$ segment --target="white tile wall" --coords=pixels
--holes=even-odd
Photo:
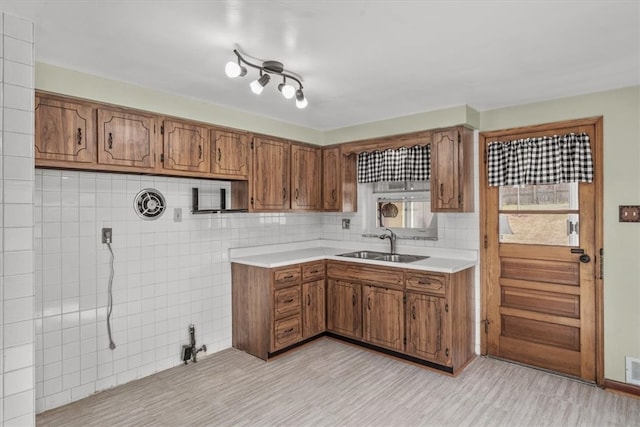
[[[34,321],[33,204],[32,200],[34,183],[33,136],[33,89],[34,85],[33,38],[33,23],[10,15],[0,13],[0,80],[1,86],[0,101],[2,114],[0,114],[0,249],[2,255],[0,262],[0,349],[2,353],[0,360],[0,426],[26,426],[35,424],[34,385]]]
[[[192,187],[199,187],[201,207],[213,207],[219,204],[219,188],[230,188],[228,183],[203,180],[36,169],[35,186],[35,321],[36,399],[38,412],[76,400],[98,391],[124,383],[179,364],[181,345],[189,343],[188,326],[195,323],[197,344],[206,344],[211,353],[231,346],[231,312],[229,248],[321,238],[321,216],[317,214],[216,214],[194,215],[190,213]],[[144,188],[156,188],[166,197],[167,211],[156,221],[144,221],[134,213],[133,202],[135,195]],[[101,227],[113,228],[114,273],[113,290],[113,335],[117,349],[109,350],[106,324],[107,289],[110,270],[110,256],[107,246],[100,242]],[[182,222],[173,222],[174,208],[182,208]]]

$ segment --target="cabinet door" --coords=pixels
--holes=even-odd
[[[165,120],[163,127],[163,165],[164,169],[206,173],[209,169],[208,163],[209,155],[208,130],[203,127],[176,121]]]
[[[289,209],[289,180],[290,174],[289,163],[290,147],[289,143],[265,138],[261,138],[255,137],[253,147],[252,203],[252,207],[254,211],[267,210],[278,210],[280,211]]]
[[[448,309],[445,298],[407,292],[406,309],[407,316],[406,324],[407,341],[406,352],[421,358],[445,365],[450,365],[448,338],[446,334],[446,316]]]
[[[293,144],[291,147],[291,188],[292,192],[291,207],[294,210],[320,210],[322,206],[321,194],[322,180],[322,164],[321,149]]]
[[[155,162],[155,118],[151,116],[123,112],[118,110],[98,109],[98,163],[103,165],[128,166],[139,168],[154,168]]]
[[[339,334],[360,339],[362,336],[362,318],[361,295],[361,285],[353,283],[330,279],[328,282],[328,293],[327,304],[328,308],[327,329]]]
[[[340,148],[323,149],[323,187],[322,192],[323,210],[330,211],[339,211],[341,206],[340,205],[341,196],[340,191],[340,184],[341,178],[339,161],[340,161]]]
[[[325,331],[325,279],[302,284],[303,306],[302,312],[303,316],[303,338],[311,337]]]
[[[400,351],[404,351],[404,313],[403,292],[399,290],[388,289],[370,286],[364,286],[363,291],[363,339],[370,343]]]
[[[231,132],[216,130],[212,130],[210,135],[211,139],[211,172],[215,174],[227,175],[236,177],[247,178],[249,170],[249,161],[248,140],[246,135]]]
[[[36,164],[40,160],[56,160],[77,163],[96,163],[95,144],[95,114],[94,109],[87,105],[35,96],[35,154]]]
[[[456,129],[441,131],[434,132],[431,147],[431,189],[432,211],[455,211],[461,209],[460,184],[460,172],[459,151],[461,147],[460,138],[460,132]]]

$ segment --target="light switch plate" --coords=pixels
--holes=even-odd
[[[629,206],[619,206],[619,222],[640,222],[640,206],[636,205]]]

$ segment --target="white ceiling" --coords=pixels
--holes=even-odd
[[[32,20],[36,25],[36,60],[42,62],[192,98],[315,129],[324,130],[466,104],[481,111],[489,109],[640,84],[640,1],[591,0],[553,1],[416,0],[412,1],[337,0],[243,1],[197,1],[1,0],[0,9]],[[251,68],[247,77],[230,80],[224,74],[225,63],[234,59],[234,46],[260,60],[279,60],[290,70],[302,76],[309,107],[299,111],[292,100],[285,100],[275,88],[280,80],[273,78],[260,97],[251,93],[247,84],[257,75]]]

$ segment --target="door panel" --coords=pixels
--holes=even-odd
[[[562,186],[548,187],[541,184],[532,189],[533,199],[528,202],[521,198],[530,191],[527,187],[506,191],[507,198],[513,196],[515,201],[505,202],[505,194],[500,194],[499,187],[487,187],[486,160],[481,165],[481,196],[484,207],[482,228],[485,235],[485,244],[482,252],[484,312],[486,316],[486,340],[483,344],[483,352],[492,355],[582,378],[588,381],[595,381],[597,377],[598,327],[600,313],[596,313],[598,256],[596,241],[601,224],[595,221],[601,198],[596,196],[596,183],[577,183],[569,189]],[[510,140],[547,135],[586,132],[590,137],[595,169],[602,168],[598,158],[601,131],[596,128],[602,124],[596,120],[586,120],[573,125],[524,128],[511,131],[485,133],[481,135],[481,147],[485,148],[489,142]],[[581,259],[581,255],[588,255],[589,259]]]

